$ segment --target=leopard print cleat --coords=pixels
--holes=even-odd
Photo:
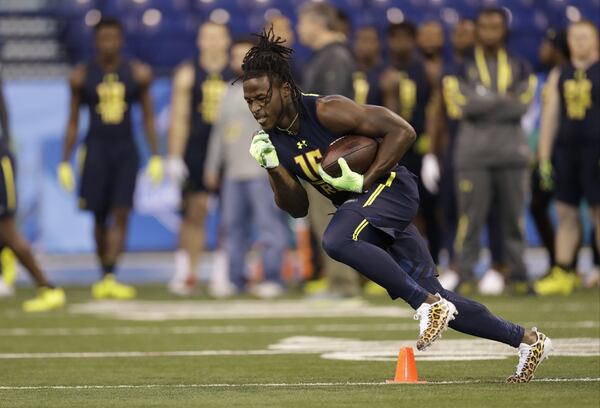
[[[544,359],[546,359],[552,350],[552,342],[546,335],[540,332],[535,327],[532,329],[537,335],[537,341],[531,345],[521,343],[519,347],[519,361],[515,373],[506,379],[506,383],[529,383],[534,377],[534,373]]]
[[[442,298],[439,294],[435,294],[440,300],[432,304],[423,303],[416,311],[413,319],[420,320],[420,334],[416,344],[417,349],[422,351],[429,347],[434,341],[441,337],[442,332],[446,330],[450,321],[454,320],[456,314],[458,313],[454,304],[447,300]]]

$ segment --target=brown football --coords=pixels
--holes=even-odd
[[[337,162],[338,158],[344,158],[352,170],[360,174],[364,174],[370,167],[376,156],[378,146],[378,142],[374,139],[369,137],[354,135],[348,135],[340,138],[331,143],[325,156],[321,162],[321,165],[324,171],[333,177],[339,177],[341,174],[341,170]]]

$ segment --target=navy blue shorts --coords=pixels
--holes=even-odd
[[[121,145],[93,142],[95,141],[86,142],[82,152],[82,165],[79,196],[79,208],[90,211],[98,216],[106,216],[113,208],[132,208],[137,175],[139,167],[139,157],[134,143]]]
[[[573,144],[561,143],[556,144],[553,154],[555,185],[555,189],[554,193],[557,200],[578,207],[584,197],[589,205],[600,205],[600,141]]]
[[[435,276],[436,268],[426,242],[412,222],[419,208],[419,195],[417,177],[403,166],[397,166],[386,176],[380,179],[368,192],[358,195],[339,206],[336,214],[346,211],[352,211],[357,213],[373,227],[385,233],[390,239],[386,249],[401,266],[413,277]],[[366,227],[366,223],[354,226],[350,226],[359,239],[361,231],[361,226]]]
[[[184,155],[184,161],[188,170],[188,177],[183,186],[183,194],[204,192],[207,190],[204,184],[204,166],[206,158],[208,145],[208,137],[200,135],[191,135],[189,136]]]
[[[355,196],[339,206],[337,210],[351,210],[359,213],[373,226],[385,232],[393,238],[397,238],[413,220],[419,208],[419,194],[417,182],[417,177],[403,166],[397,166],[386,176],[377,181],[368,192]]]
[[[6,152],[0,155],[0,219],[8,218],[14,216],[16,211],[17,205],[15,164],[14,159],[10,153]]]

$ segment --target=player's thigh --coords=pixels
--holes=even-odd
[[[385,232],[393,238],[411,224],[419,208],[419,195],[416,176],[403,167],[399,167],[383,177],[366,192],[348,201],[339,207],[339,210],[350,210],[359,214],[368,221],[371,226]]]
[[[93,143],[88,143],[82,148],[85,149],[81,159],[81,171],[79,189],[79,208],[91,211],[98,214],[106,214],[110,205],[111,198],[110,181],[112,177],[110,166],[110,159],[104,148]]]
[[[353,210],[345,209],[339,209],[332,217],[323,234],[322,245],[327,253],[343,251],[348,244],[354,241],[365,241],[382,248],[386,248],[393,243],[393,238],[387,233],[371,225],[367,219],[360,213]]]
[[[598,142],[587,144],[585,148],[581,151],[581,156],[580,178],[585,199],[590,206],[596,207],[600,206],[600,139]]]
[[[129,209],[133,207],[133,200],[139,166],[139,159],[136,151],[132,150],[129,154],[121,156],[119,159],[113,161],[111,168],[112,170],[110,174],[111,178],[109,182],[111,193],[111,199],[110,206],[111,210],[118,208],[127,208]]]
[[[554,196],[559,201],[574,206],[578,206],[581,200],[583,192],[581,185],[580,156],[579,147],[562,144],[558,144],[554,150],[553,156],[554,178]]]
[[[190,193],[193,194],[206,192],[207,190],[204,184],[204,166],[206,158],[207,138],[198,136],[190,136],[187,143],[183,158],[188,171],[188,176],[184,184],[184,194]]]
[[[185,215],[184,217],[186,222],[188,222],[199,225],[203,224],[206,216],[208,205],[209,196],[208,193],[203,191],[204,192],[189,192],[185,195],[184,199]]]
[[[1,156],[0,157],[0,219],[13,218],[15,214],[17,206],[16,178],[14,160],[10,154],[6,154]]]

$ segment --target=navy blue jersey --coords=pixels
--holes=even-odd
[[[336,205],[340,205],[348,199],[349,193],[344,191],[339,191],[322,180],[318,172],[318,165],[327,151],[330,144],[340,136],[326,129],[317,119],[316,102],[319,96],[313,95],[302,95],[300,99],[299,133],[293,135],[275,128],[269,132],[270,138],[275,147],[280,163],[292,174],[311,183],[314,187]]]
[[[218,110],[221,98],[227,88],[227,82],[233,78],[233,74],[227,69],[217,73],[216,72],[210,73],[203,69],[199,64],[199,59],[196,57],[194,65],[195,76],[191,101],[192,105],[191,110],[190,137],[194,137],[198,136],[208,138],[212,125],[217,118],[218,114]]]
[[[211,129],[213,124],[217,118],[220,101],[227,88],[227,82],[234,76],[228,69],[218,72],[209,73],[199,65],[199,58],[195,58],[194,67],[194,80],[191,99],[189,135],[184,155],[184,160],[188,169],[189,176],[183,190],[190,192],[197,192],[206,191],[203,180],[204,174],[204,168]]]
[[[133,138],[131,118],[131,107],[134,102],[139,99],[139,87],[134,79],[130,61],[124,60],[115,71],[106,71],[96,62],[89,62],[86,67],[86,75],[82,95],[82,102],[89,107],[90,121],[87,137],[87,142],[105,142],[111,145],[119,143],[133,144]]]
[[[360,71],[355,72],[353,76],[354,94],[354,101],[360,104],[381,105],[383,104],[382,94],[379,85],[379,80],[383,70],[383,65],[377,65],[366,72]]]
[[[426,107],[429,101],[431,93],[431,87],[428,81],[424,65],[421,61],[415,59],[404,67],[397,67],[401,75],[398,91],[399,105],[399,114],[412,125],[416,132],[419,137],[425,130]]]
[[[576,69],[571,63],[562,67],[559,82],[559,88],[561,105],[560,116],[560,126],[557,138],[558,142],[569,142],[591,140],[600,140],[600,60],[585,70]]]

